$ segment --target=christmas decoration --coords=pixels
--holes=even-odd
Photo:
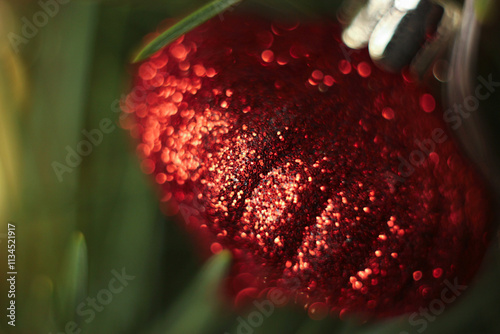
[[[340,30],[335,22],[308,23],[302,22],[282,23],[232,15],[213,19],[170,44],[139,65],[134,87],[122,107],[132,117],[125,125],[139,142],[137,148],[143,171],[152,175],[161,192],[161,201],[182,212],[187,225],[216,253],[223,249],[229,249],[234,259],[228,287],[238,305],[252,298],[273,298],[279,291],[289,301],[306,307],[312,317],[329,312],[336,314],[353,313],[385,317],[413,311],[436,300],[456,298],[454,293],[470,281],[478,267],[487,245],[489,212],[488,197],[483,181],[460,151],[448,130],[437,99],[406,74],[389,74],[373,66],[366,51],[351,51],[340,40]]]

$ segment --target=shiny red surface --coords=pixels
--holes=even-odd
[[[130,130],[139,142],[137,149],[145,173],[152,174],[161,191],[162,199],[180,210],[189,226],[208,241],[210,251],[230,250],[235,255],[228,287],[238,303],[256,296],[264,297],[278,288],[285,292],[289,300],[307,308],[312,317],[328,313],[361,313],[378,316],[387,316],[413,311],[441,296],[446,281],[467,284],[479,265],[486,246],[486,233],[489,208],[482,182],[468,162],[462,157],[443,121],[440,109],[432,95],[400,75],[388,74],[374,67],[365,51],[353,51],[339,43],[339,28],[335,22],[288,24],[284,25],[263,20],[225,17],[223,21],[213,19],[159,52],[139,67],[134,89],[123,106],[125,112],[134,114]]]

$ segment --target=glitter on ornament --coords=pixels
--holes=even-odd
[[[123,105],[124,111],[133,115],[132,134],[138,137],[138,151],[144,172],[153,175],[162,197],[174,211],[179,206],[192,208],[187,225],[206,242],[206,250],[216,254],[225,248],[231,251],[234,261],[226,288],[239,304],[280,289],[290,302],[304,306],[311,317],[319,319],[331,314],[347,315],[353,313],[384,317],[414,311],[440,296],[446,280],[467,284],[477,269],[486,247],[489,215],[488,197],[482,180],[451,139],[437,145],[409,177],[402,177],[399,157],[408,157],[437,128],[447,129],[435,98],[415,82],[399,75],[386,73],[374,66],[365,50],[351,54],[349,60],[345,59],[336,22],[280,24],[254,18],[226,17],[224,21],[212,20],[187,34],[157,53],[139,66],[134,91],[142,91],[141,98],[131,93]],[[387,178],[388,174],[399,175],[400,179]]]

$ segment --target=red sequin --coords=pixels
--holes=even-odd
[[[165,48],[140,66],[135,87],[124,106],[126,112],[135,114],[135,129],[140,141],[138,148],[144,173],[154,173],[164,199],[169,199],[196,231],[208,239],[207,248],[216,254],[223,248],[232,250],[234,262],[228,287],[240,303],[272,291],[283,291],[287,299],[305,305],[313,318],[321,318],[331,311],[344,315],[353,312],[384,316],[414,311],[440,296],[446,281],[466,283],[477,268],[483,255],[489,210],[482,182],[454,144],[432,96],[401,76],[384,73],[373,65],[365,51],[349,52],[332,37],[339,35],[339,28],[332,22],[294,25],[290,30],[263,20],[225,17],[224,21],[214,19]]]

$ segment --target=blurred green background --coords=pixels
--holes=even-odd
[[[103,1],[61,0],[57,12],[29,38],[12,45],[12,32],[20,36],[26,19],[32,23],[35,15],[43,9],[38,1],[18,0],[0,0],[0,241],[1,333],[168,333],[183,334],[238,333],[239,316],[245,319],[249,313],[236,313],[220,299],[217,287],[223,279],[229,261],[225,253],[204,263],[195,253],[192,243],[181,226],[160,212],[154,188],[140,170],[131,139],[121,127],[117,103],[130,86],[131,69],[130,60],[147,34],[154,31],[164,19],[177,18],[202,5],[206,1],[188,0]],[[424,333],[500,333],[500,248],[496,234],[481,273],[457,304],[429,323]],[[361,322],[354,319],[340,320],[331,317],[321,321],[311,320],[304,311],[286,307],[277,310],[249,333],[417,333],[421,327],[411,326],[407,316],[381,322]],[[53,161],[65,163],[68,146],[74,149],[83,138],[82,130],[98,129],[103,119],[110,119],[115,126],[80,164],[62,174],[61,183],[53,169]],[[484,29],[480,46],[479,71],[500,80],[499,15],[492,13]],[[340,1],[261,1],[259,10],[285,14],[291,11],[334,18]],[[16,224],[16,328],[7,325],[7,222]],[[493,133],[500,125],[500,92],[481,105]],[[109,294],[109,283],[123,270],[131,277],[120,292]],[[92,317],[87,298],[104,297],[110,303],[96,308]],[[498,136],[490,145],[499,147]]]

